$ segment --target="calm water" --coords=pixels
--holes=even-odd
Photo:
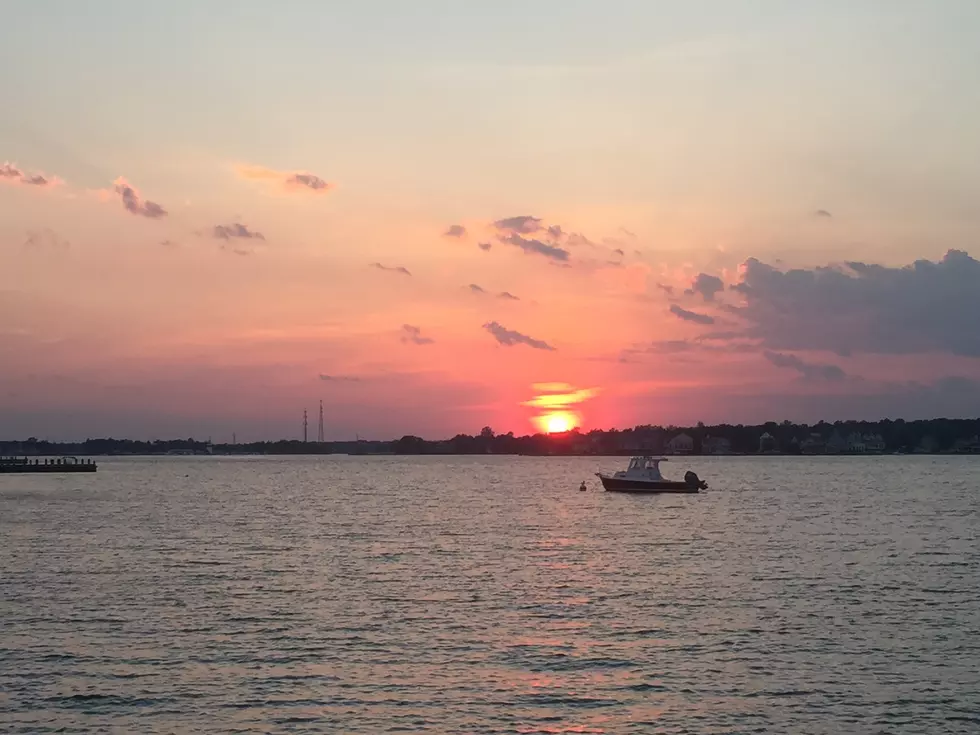
[[[598,491],[592,471],[621,468],[619,459],[337,457],[333,458],[191,458],[106,460],[94,477],[0,476],[0,730],[5,732],[648,733],[978,733],[980,720],[980,458],[752,458],[679,460],[666,466],[675,477],[691,466],[712,486],[701,496],[628,497]]]

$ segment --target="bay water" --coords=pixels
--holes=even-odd
[[[603,492],[593,472],[622,469],[626,458],[328,457],[103,458],[95,475],[0,475],[0,732],[241,733],[980,733],[980,457],[791,457],[673,458],[663,469],[671,477],[692,469],[710,484],[707,492],[688,496],[629,496]]]

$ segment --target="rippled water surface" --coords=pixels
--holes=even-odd
[[[6,732],[651,733],[980,733],[980,458],[695,458],[670,462],[671,476],[693,467],[712,487],[702,495],[632,497],[600,492],[592,472],[622,467],[621,459],[335,457],[331,458],[193,458],[104,460],[96,476],[0,476],[0,729]]]

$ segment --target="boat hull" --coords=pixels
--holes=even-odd
[[[611,477],[597,474],[605,490],[611,492],[646,494],[695,494],[700,491],[699,487],[684,482],[663,480],[659,481],[640,480]]]

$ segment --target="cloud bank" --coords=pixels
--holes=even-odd
[[[760,340],[763,346],[772,350],[823,350],[845,355],[854,353],[905,354],[941,352],[980,358],[980,329],[976,318],[980,289],[980,262],[961,250],[949,250],[939,261],[920,260],[902,268],[856,262],[835,266],[782,270],[751,257],[743,263],[739,282],[731,287],[744,298],[744,304],[731,310],[748,324],[743,336]]]

